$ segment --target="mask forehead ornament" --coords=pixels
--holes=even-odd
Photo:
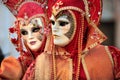
[[[55,17],[60,11],[67,10],[73,10],[81,12],[84,16],[85,12],[81,9],[77,7],[71,6],[65,6],[64,8],[63,4],[65,4],[60,0],[58,0],[54,6],[52,8],[52,13]],[[61,6],[62,6],[62,7],[61,8]]]

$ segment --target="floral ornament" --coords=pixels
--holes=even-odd
[[[57,4],[53,6],[52,9],[53,9],[52,13],[55,14],[56,14],[57,10],[59,9],[61,5],[63,5],[62,1],[57,2],[59,3],[55,3]]]
[[[98,35],[99,37],[99,34],[96,30],[91,37],[91,39],[95,39],[95,40],[99,39]]]
[[[14,27],[10,27],[9,30],[10,33],[14,33],[16,30]]]
[[[10,39],[13,44],[15,45],[16,49],[18,52],[22,50],[21,47],[20,49],[21,44],[20,46],[21,43],[20,38],[20,33],[18,25],[19,25],[19,21],[15,21],[14,25],[15,24],[14,26],[9,28],[9,32],[10,36],[16,35],[13,37],[15,38],[10,37],[12,38]],[[24,51],[22,51],[22,52],[23,52]]]

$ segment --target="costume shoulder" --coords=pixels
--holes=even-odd
[[[29,67],[29,66],[32,62],[34,58],[28,53],[24,53],[24,54],[19,56],[18,59],[21,64],[24,68]]]
[[[22,70],[21,65],[17,59],[13,57],[12,58],[11,56],[6,58],[2,61],[0,69],[0,79],[1,79],[4,80],[2,79],[9,80],[20,80],[20,79],[22,76]]]
[[[111,53],[114,63],[114,67],[115,75],[117,79],[119,78],[120,80],[120,49],[117,48],[113,46],[108,46],[109,49]]]

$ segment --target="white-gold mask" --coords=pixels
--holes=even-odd
[[[63,14],[61,14],[56,17],[52,15],[50,19],[51,20],[52,34],[54,39],[54,43],[55,45],[63,47],[70,43],[72,37],[74,33],[75,28],[74,27],[74,23],[73,19],[71,15]]]
[[[20,21],[20,27],[21,35],[24,41],[24,43],[25,41],[27,45],[31,50],[32,51],[38,51],[42,44],[43,38],[44,38],[43,35],[44,30],[44,26],[42,22],[42,18],[35,18],[31,19],[28,23],[27,25],[25,22],[26,21]]]

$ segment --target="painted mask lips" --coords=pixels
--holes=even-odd
[[[30,44],[33,45],[37,42],[35,41],[31,41]]]

